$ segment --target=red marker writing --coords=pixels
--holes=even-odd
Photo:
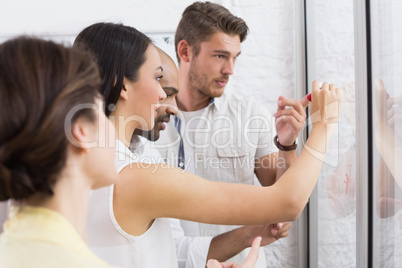
[[[311,103],[311,93],[307,95],[308,102],[309,100]]]

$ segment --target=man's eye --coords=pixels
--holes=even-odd
[[[159,82],[160,82],[163,77],[162,75],[161,75],[156,78]]]

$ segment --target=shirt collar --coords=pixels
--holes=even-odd
[[[220,98],[212,98],[210,104],[210,105],[214,105],[214,106],[218,111],[221,108],[222,104],[222,97],[218,97]]]
[[[219,110],[222,104],[221,105],[222,101],[220,97],[217,98],[211,98],[211,99],[207,106],[204,108],[202,109],[207,109],[213,106],[217,108],[215,109],[218,109]]]
[[[209,103],[206,108],[207,108],[214,106],[218,111],[222,106],[222,101],[223,103],[222,97],[223,96],[216,98],[211,98],[210,102]],[[180,116],[175,116],[178,118],[180,118]]]

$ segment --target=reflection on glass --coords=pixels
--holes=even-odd
[[[373,171],[375,191],[373,195],[374,200],[374,232],[374,246],[373,253],[374,267],[402,267],[402,261],[402,85],[400,81],[402,81],[402,34],[400,27],[402,20],[402,1],[394,0],[384,1],[374,0],[371,3],[371,30],[372,60],[373,132],[373,146],[374,150]]]
[[[396,267],[395,265],[402,262],[402,251],[400,246],[402,241],[402,175],[402,115],[401,111],[402,101],[402,95],[397,96],[395,90],[387,91],[382,80],[378,79],[375,83],[373,95],[374,97],[374,137],[375,151],[374,178],[376,186],[374,195],[375,207],[374,222],[375,230],[380,230],[375,234],[375,238],[380,243],[376,243],[374,251],[376,255],[375,261],[378,267]]]

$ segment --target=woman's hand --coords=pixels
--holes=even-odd
[[[319,81],[313,81],[312,85],[311,102],[310,107],[311,121],[313,126],[324,125],[329,126],[327,125],[335,124],[339,122],[340,113],[341,109],[341,99],[339,91],[334,84],[329,84],[326,82],[323,83],[320,90]]]
[[[251,249],[244,263],[240,265],[236,263],[230,262],[225,262],[221,263],[216,260],[209,260],[207,263],[207,268],[251,268],[255,267],[255,264],[258,258],[259,248],[261,243],[262,237],[258,237],[254,239]]]

